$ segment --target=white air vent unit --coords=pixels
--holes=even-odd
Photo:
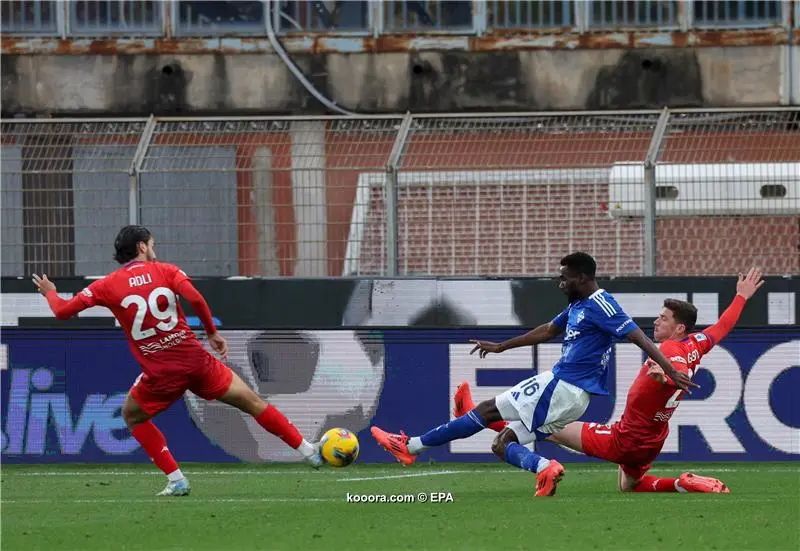
[[[726,164],[665,164],[656,166],[656,215],[661,216],[732,215],[800,215],[800,163],[730,163]],[[644,215],[645,183],[645,172],[643,163],[620,163],[613,166],[609,181],[609,213],[616,217],[636,217]]]

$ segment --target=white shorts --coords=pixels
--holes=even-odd
[[[547,371],[525,380],[499,395],[495,399],[495,403],[504,420],[509,421],[508,427],[517,435],[520,444],[527,444],[537,440],[543,440],[562,429],[568,424],[579,419],[586,410],[590,401],[589,393],[567,382],[556,378],[551,372]]]

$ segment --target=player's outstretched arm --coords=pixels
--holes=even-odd
[[[58,296],[55,284],[50,281],[44,273],[41,277],[34,273],[32,279],[38,290],[47,299],[50,309],[58,320],[66,320],[76,315],[88,307],[78,295],[74,296],[70,300],[66,300]]]
[[[563,332],[562,328],[551,322],[539,326],[532,330],[524,334],[505,341],[501,343],[497,343],[489,341],[469,340],[476,346],[471,350],[470,355],[479,350],[479,355],[482,359],[489,353],[500,353],[507,350],[524,346],[530,346],[542,343],[547,341]]]
[[[688,374],[677,371],[661,351],[644,333],[639,327],[627,335],[628,340],[640,347],[646,354],[660,365],[667,376],[680,388],[689,392],[691,387],[700,388],[697,384],[692,381]]]

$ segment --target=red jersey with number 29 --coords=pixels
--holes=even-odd
[[[629,390],[625,410],[617,426],[618,435],[623,439],[641,446],[659,445],[666,439],[669,433],[668,423],[685,392],[673,385],[671,381],[664,385],[648,375],[648,366],[644,364]],[[682,341],[669,340],[662,343],[659,348],[675,369],[693,376],[702,357],[709,352],[714,345],[713,337],[705,332],[691,334]]]
[[[103,278],[92,283],[78,295],[87,307],[102,306],[109,308],[127,335],[131,350],[146,375],[156,378],[194,370],[203,356],[208,354],[189,326],[179,301],[178,289],[183,282],[189,280],[188,276],[176,266],[166,263],[133,261]]]

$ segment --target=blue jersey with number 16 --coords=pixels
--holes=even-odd
[[[553,375],[593,394],[607,395],[607,370],[614,341],[639,328],[634,321],[625,313],[613,297],[603,289],[599,289],[589,297],[572,302],[569,306],[553,319],[552,323],[565,331],[562,349],[562,356],[553,369]]]

